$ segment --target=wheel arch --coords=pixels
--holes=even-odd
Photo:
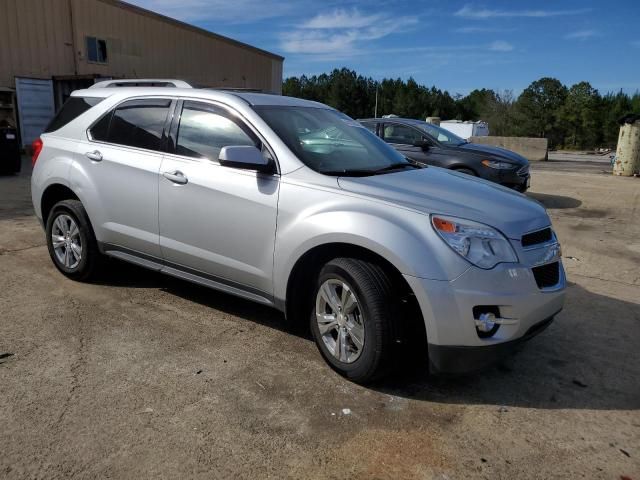
[[[46,224],[50,213],[55,204],[63,200],[80,200],[73,190],[66,185],[59,183],[53,183],[45,188],[41,197],[40,205],[41,209],[42,220],[45,226]]]
[[[337,258],[353,258],[377,264],[389,275],[400,296],[400,300],[412,321],[406,324],[414,334],[422,335],[414,340],[426,343],[426,334],[425,325],[421,310],[413,291],[398,268],[378,253],[359,245],[341,242],[332,242],[314,246],[297,259],[287,280],[286,295],[283,308],[287,319],[295,323],[304,325],[312,304],[312,296],[315,285],[315,281],[322,267],[331,260]],[[405,328],[399,332],[408,332]]]

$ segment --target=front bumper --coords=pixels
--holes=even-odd
[[[525,165],[517,169],[501,170],[483,167],[479,174],[480,177],[494,182],[521,192],[525,192],[530,187],[530,176],[529,165]]]
[[[531,179],[529,165],[527,164],[516,170],[501,171],[500,183],[505,186],[512,188],[520,192],[524,192],[529,189]]]
[[[452,375],[470,373],[481,370],[495,363],[512,352],[520,345],[545,330],[554,320],[552,316],[532,326],[523,337],[511,341],[478,347],[458,346],[444,346],[432,344],[428,344],[430,372],[436,374],[448,374]]]
[[[566,282],[564,270],[560,261],[560,272],[558,284],[541,290],[536,282],[531,268],[520,264],[500,264],[490,270],[484,270],[473,266],[455,280],[449,281],[430,280],[404,275],[418,301],[423,315],[429,346],[429,357],[433,372],[448,373],[462,373],[472,371],[487,365],[520,342],[537,332],[537,326],[553,318],[563,307]],[[490,338],[481,338],[476,330],[474,312],[474,307],[495,307],[499,309],[499,317],[510,320],[509,324],[501,325]]]

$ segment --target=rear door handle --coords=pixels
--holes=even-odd
[[[180,171],[176,170],[177,171],[167,172],[163,172],[163,176],[172,182],[178,184],[185,184],[188,182],[188,178]]]
[[[92,152],[86,152],[85,155],[88,158],[94,161],[102,161],[103,157],[100,151],[96,150]]]

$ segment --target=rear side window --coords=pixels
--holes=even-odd
[[[102,98],[88,97],[70,97],[54,117],[44,131],[44,133],[48,133],[53,132],[61,128],[88,110],[102,101]]]
[[[93,139],[121,145],[157,151],[161,151],[162,147],[165,124],[172,100],[156,99],[128,101],[120,105],[114,110],[103,117],[92,127],[90,132]]]
[[[386,124],[384,128],[384,138],[388,143],[397,144],[406,144],[410,145],[417,141],[422,140],[423,135],[419,131],[407,126],[395,124]]]
[[[223,110],[207,105],[199,104],[195,102],[185,102],[180,119],[177,141],[176,154],[196,158],[206,158],[217,161],[221,149],[226,146],[260,146],[260,142],[247,127]]]

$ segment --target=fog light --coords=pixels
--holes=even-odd
[[[496,325],[495,321],[496,317],[494,314],[489,312],[490,313],[484,313],[480,314],[478,319],[476,321],[476,327],[478,331],[484,333],[488,333],[492,331]]]

